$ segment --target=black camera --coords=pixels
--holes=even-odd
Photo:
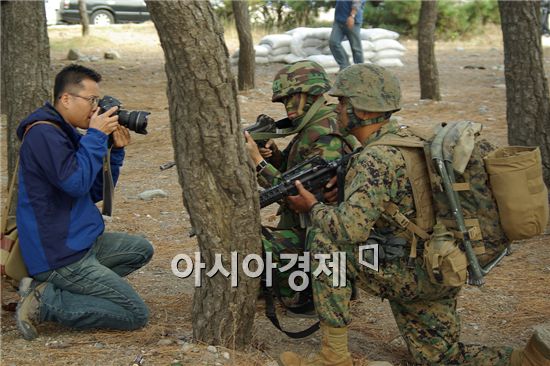
[[[115,113],[119,117],[118,121],[120,125],[124,126],[133,131],[139,134],[147,134],[146,129],[150,112],[142,111],[129,111],[121,109],[122,104],[119,100],[113,97],[109,96],[104,96],[98,103],[100,110],[100,114],[103,113],[113,107],[118,107],[118,109]]]

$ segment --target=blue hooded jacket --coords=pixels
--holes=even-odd
[[[16,216],[21,252],[29,273],[33,275],[65,266],[75,262],[82,258],[97,238],[104,230],[104,222],[95,202],[102,200],[102,161],[107,152],[108,136],[99,130],[90,128],[85,135],[80,135],[74,127],[67,123],[51,104],[47,103],[21,122],[17,130],[18,137],[23,141],[20,151],[18,199]],[[124,157],[124,149],[111,149],[111,163],[113,182],[117,181]],[[36,121],[47,121],[57,124],[59,128],[46,124],[36,124],[25,134],[27,127]]]
[[[350,15],[352,8],[353,3],[352,0],[337,0],[335,8],[335,21],[341,23],[346,23],[347,19]],[[355,24],[363,24],[363,10],[366,0],[359,0],[359,7],[355,16]]]

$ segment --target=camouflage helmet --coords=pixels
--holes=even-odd
[[[287,65],[280,70],[276,75],[273,81],[272,90],[273,88],[272,102],[280,101],[284,97],[298,93],[306,93],[310,95],[321,95],[330,89],[331,86],[326,73],[322,66],[313,61],[309,61],[303,60]]]
[[[334,85],[328,93],[332,96],[339,97],[348,97],[353,107],[363,111],[374,112],[390,112],[399,110],[401,107],[401,98],[400,83],[396,76],[383,67],[372,64],[355,64],[344,69],[338,74]]]

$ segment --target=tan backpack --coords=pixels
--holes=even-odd
[[[409,220],[399,212],[399,207],[391,202],[386,206],[385,215],[409,232],[412,238],[411,258],[416,258],[416,237],[424,240],[423,260],[432,282],[450,286],[461,286],[466,278],[467,267],[470,275],[469,282],[478,285],[483,284],[483,278],[508,252],[509,243],[513,240],[531,238],[544,232],[548,221],[548,193],[543,181],[540,151],[537,147],[510,147],[496,148],[485,140],[478,140],[481,125],[470,120],[437,126],[436,133],[425,133],[409,128],[393,134],[385,135],[368,146],[385,145],[397,147],[403,154],[409,179],[411,183],[416,211],[416,218]],[[434,157],[434,150],[444,158]]]

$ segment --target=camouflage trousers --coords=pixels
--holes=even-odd
[[[478,345],[466,345],[460,342],[460,320],[457,310],[457,298],[460,288],[448,287],[431,283],[427,274],[423,267],[422,260],[418,258],[411,269],[407,264],[407,257],[380,264],[378,272],[359,263],[359,253],[358,246],[332,244],[322,233],[312,229],[308,235],[312,259],[312,269],[313,273],[319,265],[315,255],[342,251],[346,253],[346,287],[334,287],[332,276],[323,273],[312,280],[315,307],[321,320],[333,327],[343,327],[352,322],[349,307],[351,292],[350,281],[355,281],[357,286],[369,293],[382,298],[388,299],[399,330],[406,343],[415,363],[427,365],[509,365],[512,347],[489,347]]]
[[[262,244],[265,252],[272,252],[272,261],[277,264],[277,268],[272,271],[273,275],[272,280],[273,286],[281,297],[290,301],[298,296],[297,292],[290,287],[289,278],[292,272],[298,269],[298,262],[293,266],[284,272],[278,270],[289,263],[289,259],[281,259],[281,254],[292,254],[303,255],[305,248],[305,229],[268,229],[264,228],[262,231]]]

